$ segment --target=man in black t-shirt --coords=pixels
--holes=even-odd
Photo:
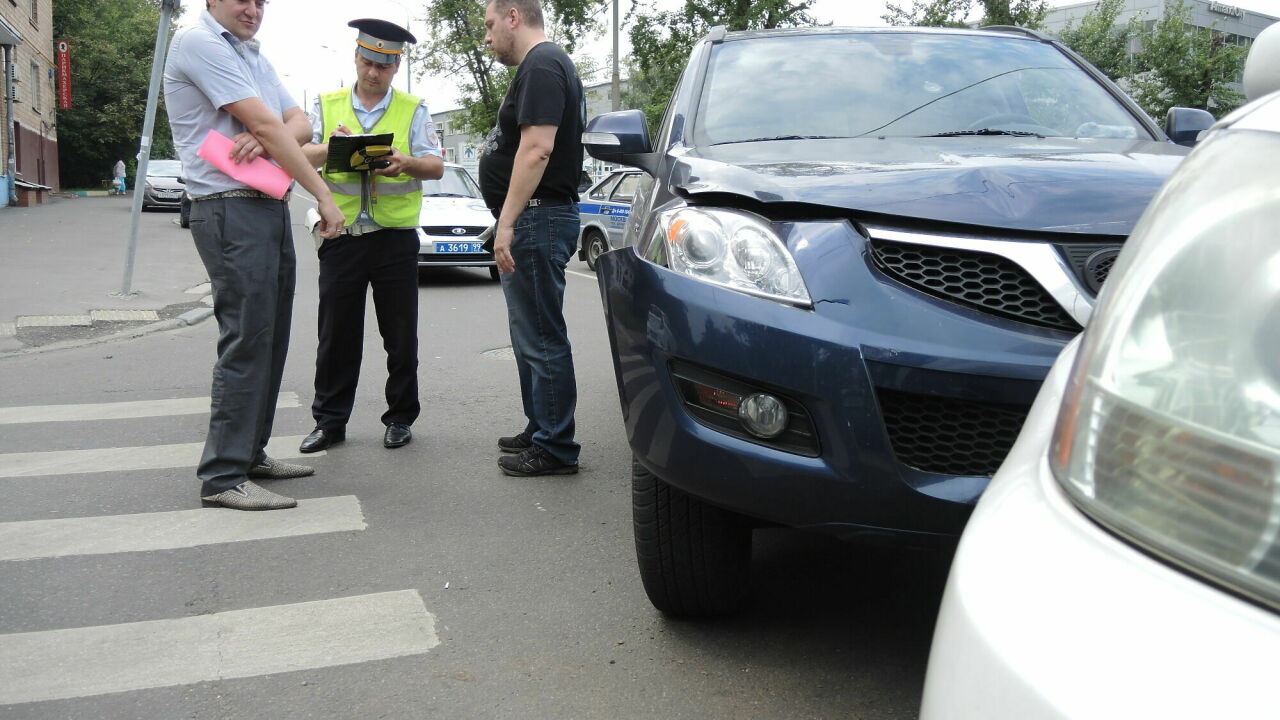
[[[585,121],[585,105],[581,81],[568,54],[545,37],[539,0],[486,0],[485,42],[501,63],[518,68],[499,110],[497,124],[486,138],[479,161],[480,186],[485,200],[497,219],[494,252],[507,304],[510,333],[518,370],[526,427],[514,436],[498,438],[499,449],[509,454],[498,459],[501,470],[508,475],[523,476],[577,473],[579,448],[574,440],[576,391],[572,354],[563,313],[566,265],[575,250],[580,225],[576,201],[583,154],[581,138]]]

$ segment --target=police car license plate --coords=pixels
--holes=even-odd
[[[484,252],[481,242],[435,242],[434,247],[436,253],[480,253]]]

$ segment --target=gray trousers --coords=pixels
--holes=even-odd
[[[249,468],[265,459],[265,447],[270,435],[289,342],[296,265],[288,202],[267,199],[234,197],[195,201],[191,207],[190,226],[195,244],[211,281],[215,316],[219,325],[218,356],[212,372],[210,425],[197,476],[202,481],[201,496],[217,494],[246,481]]]

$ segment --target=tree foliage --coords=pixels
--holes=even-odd
[[[117,159],[124,159],[132,174],[139,148],[160,8],[158,0],[59,0],[53,4],[54,39],[68,41],[71,54],[73,108],[57,112],[60,181],[64,187],[99,187]],[[175,153],[167,116],[161,107],[156,116],[151,157],[173,157]],[[171,34],[177,23],[171,23]]]
[[[1132,40],[1139,35],[1141,28],[1137,17],[1122,25],[1117,23],[1118,16],[1124,10],[1125,0],[1101,0],[1098,4],[1077,23],[1073,20],[1066,25],[1059,35],[1060,40],[1087,60],[1110,78],[1117,80],[1129,76],[1132,71],[1132,62],[1128,52]]]
[[[1225,34],[1213,28],[1195,28],[1190,23],[1190,8],[1180,2],[1167,7],[1164,17],[1139,34],[1142,49],[1133,58],[1133,73],[1126,83],[1133,97],[1154,119],[1163,120],[1170,108],[1176,106],[1206,109],[1219,118],[1242,104],[1245,96],[1227,85],[1240,77],[1247,54],[1247,48],[1229,43]]]
[[[887,13],[881,17],[891,26],[969,27],[967,20],[974,8],[975,0],[913,0],[910,8],[891,3],[886,4]],[[1034,29],[1042,27],[1049,8],[1044,0],[976,0],[984,13],[979,25],[1012,25]]]
[[[814,0],[685,0],[681,8],[673,10],[659,10],[654,0],[642,4],[637,0],[628,16],[633,54],[629,64],[630,88],[623,98],[625,105],[645,111],[651,128],[656,128],[695,42],[715,26],[724,25],[730,30],[764,29],[816,24],[809,12]]]
[[[414,50],[415,64],[430,72],[455,79],[460,91],[462,108],[455,121],[461,130],[470,134],[483,135],[496,124],[498,107],[514,75],[514,70],[500,65],[483,43],[485,3],[481,0],[430,0],[425,19],[432,30],[429,38]],[[594,14],[601,0],[546,0],[543,4],[549,36],[572,54],[579,43],[589,33],[598,29]]]

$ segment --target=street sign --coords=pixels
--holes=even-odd
[[[69,44],[65,41],[58,41],[57,46],[57,69],[59,106],[60,110],[70,109],[72,105],[70,59]]]

